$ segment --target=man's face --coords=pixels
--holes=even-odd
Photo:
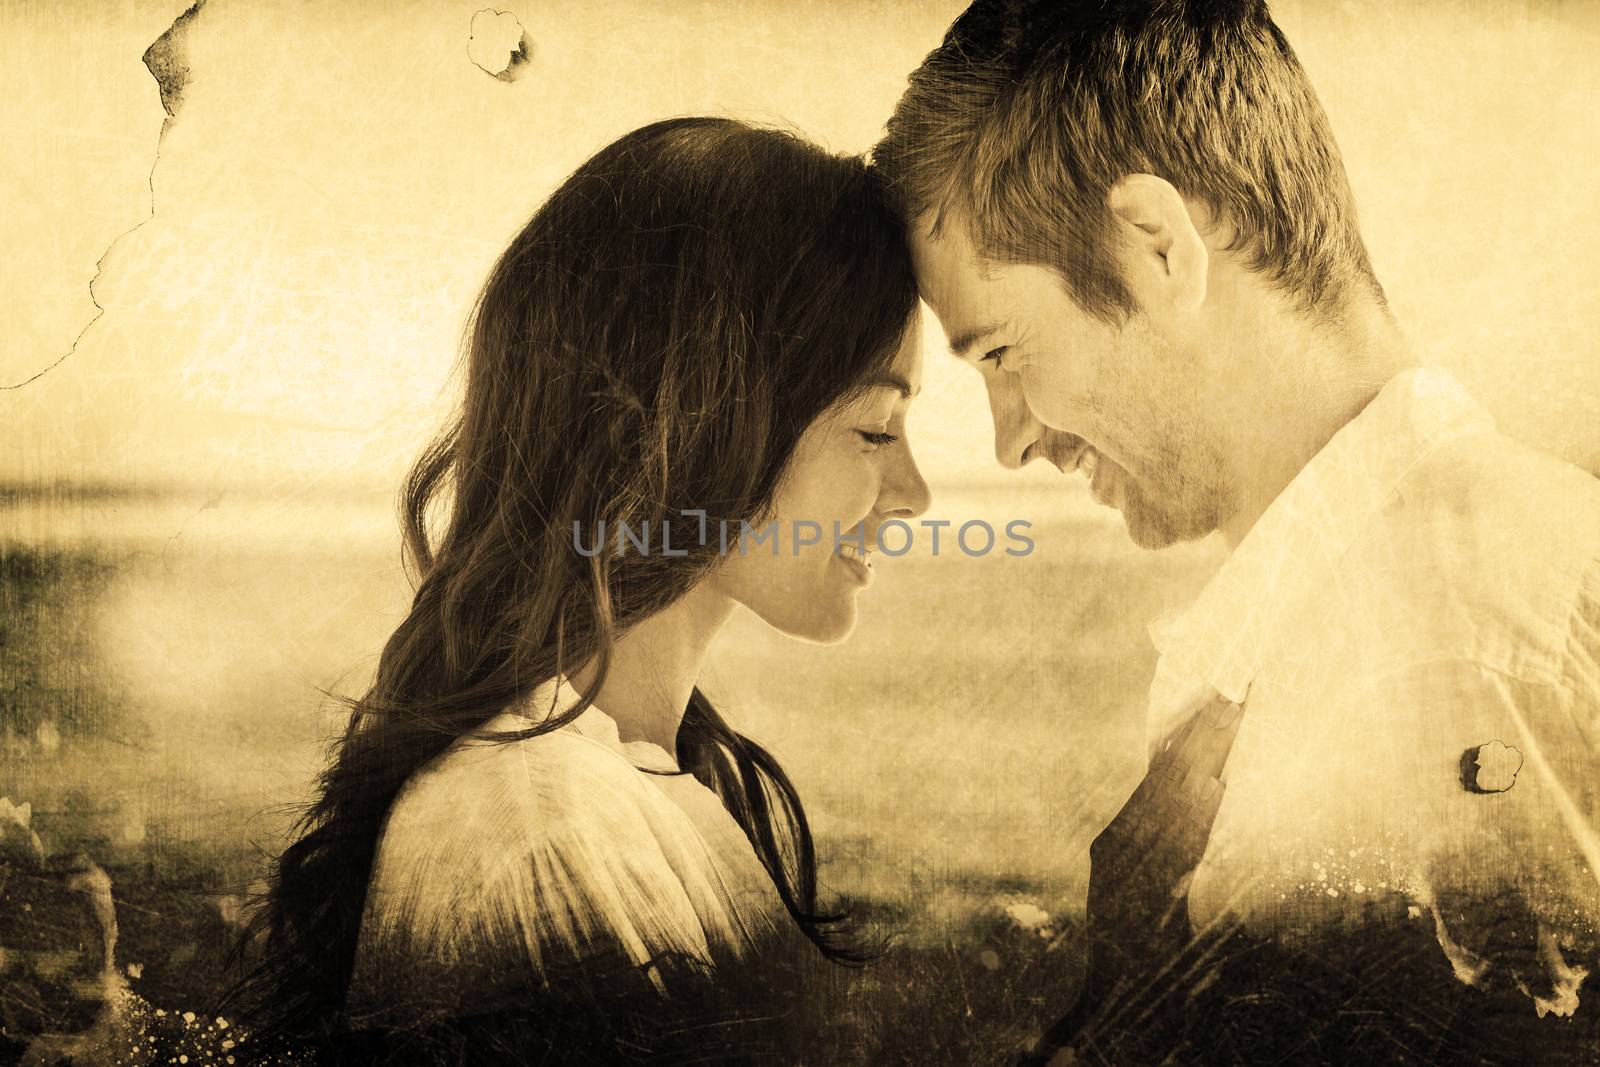
[[[1110,325],[1082,311],[1069,296],[1059,275],[1045,266],[990,263],[980,259],[960,222],[950,219],[935,238],[924,219],[911,236],[912,252],[921,293],[940,321],[955,354],[983,374],[995,427],[995,452],[1003,466],[1015,468],[1042,457],[1066,473],[1082,468],[1098,501],[1122,512],[1131,538],[1142,547],[1157,548],[1207,535],[1232,512],[1233,494],[1207,396],[1212,384],[1199,358],[1200,340],[1175,338],[1139,311],[1120,325]]]

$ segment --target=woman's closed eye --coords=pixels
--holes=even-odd
[[[899,440],[899,436],[888,432],[878,431],[856,430],[862,439],[875,447],[894,443]]]

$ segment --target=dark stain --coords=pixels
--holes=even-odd
[[[1494,740],[1485,744],[1469,747],[1463,752],[1459,764],[1461,786],[1468,792],[1482,795],[1506,792],[1513,786],[1522,764],[1522,754],[1515,748]],[[1509,780],[1502,785],[1484,781],[1488,769],[1480,766],[1478,761],[1482,752],[1497,746],[1517,756],[1517,768],[1511,772]]]
[[[518,80],[527,70],[532,59],[533,44],[514,13],[492,8],[484,8],[474,14],[474,23],[482,16],[509,16],[518,23],[519,37],[516,47],[510,51],[505,68],[497,72],[485,66],[472,57],[471,46],[473,35],[469,34],[468,58],[480,69],[498,80],[509,83]]]
[[[514,82],[526,71],[530,63],[532,44],[524,30],[520,38],[517,49],[510,54],[509,61],[506,69],[495,75],[498,81]]]
[[[175,118],[183,102],[183,95],[191,72],[188,63],[188,28],[206,1],[196,0],[193,4],[175,20],[171,26],[147,48],[141,59],[157,83],[163,108],[169,118]]]

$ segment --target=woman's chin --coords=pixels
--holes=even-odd
[[[827,605],[798,616],[792,616],[781,619],[765,618],[767,622],[787,636],[807,643],[826,646],[840,644],[848,639],[856,627],[858,615],[854,595],[846,601]]]

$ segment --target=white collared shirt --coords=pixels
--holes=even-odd
[[[1226,769],[1227,792],[1190,895],[1191,916],[1200,928],[1225,920],[1277,936],[1351,920],[1384,898],[1405,900],[1410,920],[1435,925],[1442,957],[1464,981],[1476,981],[1495,961],[1480,956],[1471,920],[1443,921],[1472,903],[1510,892],[1537,916],[1541,953],[1559,992],[1535,1000],[1539,1013],[1571,1014],[1585,970],[1594,968],[1600,896],[1600,479],[1507,440],[1453,378],[1435,366],[1401,373],[1321,450],[1270,506],[1188,610],[1151,629],[1161,654],[1149,697],[1150,740],[1157,745],[1208,688],[1247,703],[1243,723]]]

